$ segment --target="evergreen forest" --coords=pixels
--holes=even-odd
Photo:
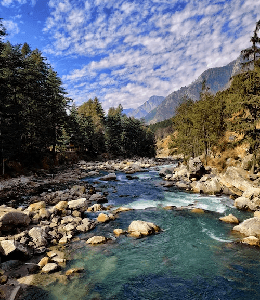
[[[0,168],[0,174],[4,174],[11,166],[18,165],[27,167],[36,166],[40,168],[59,164],[67,160],[72,154],[78,158],[93,159],[100,157],[118,157],[147,156],[151,157],[155,155],[155,142],[153,133],[143,122],[123,114],[123,108],[120,104],[117,108],[110,108],[106,116],[99,99],[90,99],[77,108],[73,103],[72,99],[67,98],[67,94],[62,86],[62,82],[57,73],[38,49],[32,50],[26,42],[22,45],[13,45],[9,42],[4,41],[7,34],[4,26],[0,22]]]
[[[204,153],[206,160],[209,155],[214,156],[218,152],[222,152],[242,144],[247,145],[248,150],[254,157],[253,170],[255,165],[259,161],[260,125],[260,73],[260,50],[259,46],[260,42],[259,34],[260,26],[260,21],[258,21],[251,39],[252,46],[242,51],[244,61],[241,73],[231,78],[229,88],[223,91],[219,91],[214,95],[210,93],[204,80],[201,87],[200,100],[195,102],[187,97],[184,97],[176,110],[175,116],[171,119],[173,131],[176,132],[172,135],[171,148],[177,153],[183,153],[185,158],[195,157]]]

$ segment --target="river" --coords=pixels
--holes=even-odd
[[[233,225],[219,221],[219,217],[232,213],[241,221],[252,216],[250,212],[240,212],[233,207],[233,201],[226,197],[206,196],[180,191],[174,187],[166,188],[160,185],[161,180],[156,169],[151,169],[146,171],[133,174],[134,179],[128,180],[124,173],[116,172],[118,181],[108,182],[99,181],[99,176],[84,179],[101,191],[108,192],[108,205],[129,207],[135,210],[120,213],[118,218],[106,224],[99,225],[92,231],[81,236],[85,238],[95,235],[103,235],[112,239],[107,244],[96,246],[87,246],[84,240],[71,244],[68,249],[71,259],[68,263],[65,270],[75,267],[84,268],[84,273],[69,281],[67,285],[57,283],[44,287],[39,299],[60,299],[64,300],[95,299],[137,300],[168,299],[224,299],[260,299],[260,262],[259,249],[235,242],[240,238],[231,232]],[[152,222],[160,226],[163,231],[158,234],[138,239],[123,235],[115,238],[113,234],[113,229],[120,228],[127,230],[128,225],[134,220],[142,220]],[[192,204],[207,211],[201,214],[193,213],[189,209],[179,210],[164,210],[164,206],[187,206]],[[89,218],[95,218],[98,213],[86,213]],[[34,299],[31,293],[25,299]]]

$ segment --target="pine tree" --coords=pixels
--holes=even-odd
[[[256,45],[260,44],[260,39],[258,35],[258,33],[260,29],[260,19],[256,24],[256,26],[253,35],[250,40],[250,41],[252,44],[253,45],[249,48],[241,51],[241,55],[242,54],[244,59],[248,59],[248,61],[242,64],[245,66],[247,66],[253,63],[255,67],[255,65],[258,58],[259,59],[260,52],[260,48]],[[253,55],[253,59],[251,61],[251,59]]]

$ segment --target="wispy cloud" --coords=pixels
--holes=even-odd
[[[37,0],[1,0],[1,5],[8,7],[11,5],[17,5],[17,4],[21,5],[26,3],[30,3],[33,7],[35,5]]]
[[[96,95],[103,101],[106,109],[112,105],[122,104],[125,108],[134,107],[141,104],[154,94],[165,96],[171,92],[190,83],[198,77],[206,68],[223,66],[236,58],[241,50],[249,46],[250,37],[252,33],[256,22],[260,17],[260,2],[252,0],[230,0],[223,2],[203,0],[199,1],[159,0],[145,0],[140,2],[120,0],[89,0],[85,1],[59,0],[49,0],[49,6],[52,13],[46,21],[44,31],[49,35],[53,36],[53,42],[46,47],[45,51],[56,55],[69,56],[74,55],[85,58],[85,64],[62,77],[71,95],[78,103]]]
[[[18,34],[20,30],[17,23],[14,22],[10,20],[3,20],[2,22],[7,31],[8,35],[8,37],[13,37],[14,35]]]

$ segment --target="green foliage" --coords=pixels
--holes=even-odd
[[[248,61],[244,63],[245,66],[250,65],[253,61],[254,67],[257,60],[257,55],[259,58],[260,52],[260,48],[256,45],[260,44],[260,39],[258,35],[258,33],[260,29],[260,19],[256,24],[256,26],[253,35],[250,40],[250,41],[252,44],[253,45],[249,48],[241,51],[242,54],[244,59],[248,59]],[[253,55],[253,59],[252,57]]]
[[[174,128],[177,132],[177,136],[172,138],[172,147],[177,147],[179,152],[184,154],[184,156],[197,156],[203,153],[208,154],[218,142],[219,138],[223,135],[225,129],[223,125],[223,113],[224,105],[220,96],[216,97],[209,93],[204,81],[202,85],[202,91],[200,95],[200,100],[194,103],[190,98],[185,97],[182,102],[177,108],[175,117],[173,118]]]

